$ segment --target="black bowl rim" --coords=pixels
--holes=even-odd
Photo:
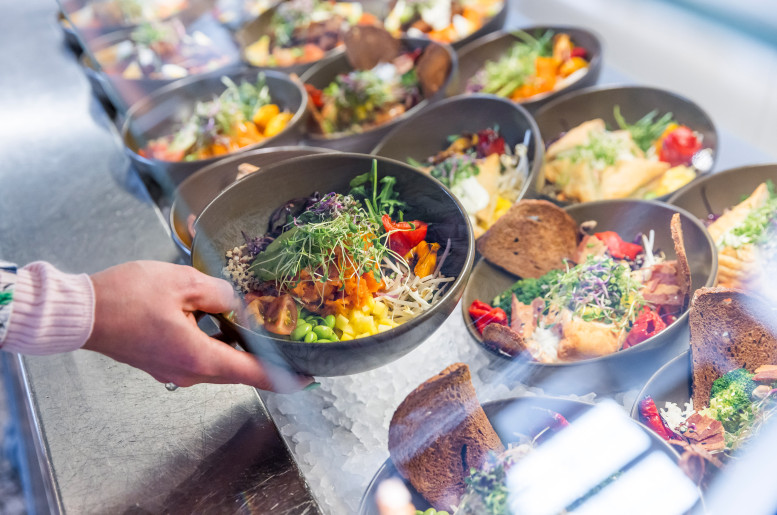
[[[663,332],[678,327],[688,319],[690,306],[673,322],[661,332],[645,340],[639,344],[604,356],[575,361],[554,363],[543,363],[517,357],[510,357],[485,345],[480,336],[475,334],[476,330],[472,326],[468,312],[468,307],[462,302],[462,313],[466,327],[470,335],[482,349],[508,362],[517,360],[529,367],[547,370],[555,368],[561,369],[582,366],[607,360],[617,356],[627,355],[625,353],[635,354],[644,350],[643,345],[654,341],[662,336]],[[716,248],[713,240],[703,223],[696,217],[684,209],[677,206],[654,200],[632,199],[614,199],[610,200],[602,200],[565,206],[563,210],[583,206],[587,208],[615,204],[645,204],[670,210],[679,213],[688,219],[694,225],[701,230],[712,252],[711,272],[703,286],[710,287],[714,285],[716,279],[718,266]],[[482,261],[487,261],[481,257],[477,263],[473,264],[473,268]],[[464,296],[468,290],[465,288]]]
[[[524,117],[535,137],[534,159],[532,160],[528,175],[521,189],[519,199],[524,198],[528,191],[532,188],[544,160],[544,141],[535,120],[524,107],[505,98],[489,94],[476,93],[469,95],[458,95],[443,99],[414,114],[398,126],[394,128],[380,140],[370,153],[372,155],[381,156],[381,152],[388,141],[406,129],[405,125],[418,118],[426,116],[434,116],[436,110],[446,107],[450,104],[479,102],[485,101],[503,104],[505,108],[515,110]]]
[[[392,159],[364,154],[340,152],[332,152],[294,158],[268,166],[265,170],[250,174],[246,179],[257,176],[262,173],[274,173],[275,167],[280,165],[295,164],[309,160],[338,158],[357,159],[374,159],[404,167],[426,180],[431,179],[451,200],[457,208],[459,213],[466,222],[468,245],[467,253],[461,271],[440,299],[429,309],[405,324],[420,324],[433,315],[441,305],[459,290],[463,293],[465,287],[473,266],[475,253],[474,236],[471,225],[462,205],[453,193],[440,183],[422,172],[404,163]],[[252,334],[272,342],[301,349],[312,348],[321,348],[321,344],[291,341],[255,331],[222,317],[225,322],[233,326],[242,332]],[[353,340],[332,342],[326,344],[327,348],[338,350],[346,350],[352,346],[354,341],[372,343],[374,336],[370,336]],[[200,216],[204,215],[219,200],[233,189],[239,187],[243,181],[239,181],[229,186],[210,202],[202,212]],[[397,329],[402,329],[403,324],[379,334],[388,335]],[[192,243],[192,249],[196,248],[196,242],[202,231],[197,231]]]
[[[181,182],[176,188],[168,217],[168,222],[173,240],[177,247],[190,256],[191,248],[184,243],[180,238],[175,228],[174,222],[180,203],[179,191],[188,183],[196,181],[198,177],[209,174],[213,169],[239,161],[243,161],[254,156],[278,152],[283,152],[297,150],[309,150],[312,156],[314,154],[337,153],[335,150],[316,147],[311,147],[296,145],[287,145],[289,146],[271,147],[265,147],[234,154],[226,157],[199,169]],[[246,177],[244,177],[233,182],[238,182]]]
[[[283,136],[287,135],[305,116],[308,106],[306,90],[300,82],[281,72],[272,70],[258,70],[242,66],[226,70],[221,69],[180,79],[164,86],[135,103],[128,109],[121,128],[121,134],[125,150],[130,153],[133,159],[150,167],[185,165],[195,165],[206,166],[226,157],[263,147],[270,147],[272,142]],[[155,104],[160,97],[174,91],[184,88],[196,82],[227,76],[233,76],[255,71],[276,78],[296,88],[302,97],[300,106],[283,131],[272,137],[221,156],[191,161],[167,161],[154,158],[150,159],[142,156],[127,144],[127,138],[131,131],[131,127],[134,122],[137,111],[149,104]]]
[[[716,180],[716,177],[726,177],[730,175],[735,175],[741,172],[760,170],[764,172],[770,171],[777,177],[777,163],[760,164],[748,165],[730,168],[713,173],[706,174],[702,177],[698,177],[693,181],[674,192],[666,202],[673,205],[680,200],[692,190],[702,186],[711,181]]]
[[[645,397],[647,389],[668,369],[673,366],[678,362],[682,360],[690,360],[690,349],[688,349],[675,356],[662,365],[646,382],[639,391],[630,411],[631,418],[639,422],[640,422],[639,406],[640,401]]]
[[[304,137],[313,143],[322,142],[336,142],[359,138],[372,134],[380,130],[389,131],[432,104],[431,98],[444,92],[458,72],[458,54],[449,44],[435,41],[428,38],[417,38],[402,36],[398,40],[404,43],[422,44],[426,45],[435,44],[442,46],[448,53],[451,59],[451,67],[445,81],[437,93],[429,97],[423,97],[421,101],[406,112],[384,124],[373,127],[365,131],[353,133],[342,134],[336,137],[327,137],[310,132],[306,127],[304,131]],[[317,74],[326,67],[332,65],[335,61],[335,57],[339,58],[342,56],[337,56],[325,61],[320,61],[306,71],[299,79],[305,85],[312,75]]]
[[[589,409],[597,405],[597,403],[578,399],[574,399],[566,397],[546,395],[520,395],[487,401],[481,404],[483,408],[497,403],[519,401],[525,399],[534,399],[542,401],[561,401]],[[380,474],[391,462],[390,456],[381,464],[373,475],[364,491],[360,500],[357,512],[360,515],[367,513],[368,493],[374,489],[374,485]],[[632,422],[637,424],[642,430],[658,439],[660,438],[652,430],[639,420],[632,417]],[[670,445],[666,441],[661,440],[665,445],[665,449],[674,457],[675,462],[680,459],[680,454]]]
[[[540,24],[508,30],[504,29],[486,34],[472,41],[458,50],[459,59],[463,60],[468,54],[481,47],[507,36],[514,37],[514,33],[519,31],[528,32],[540,30],[553,30],[557,32],[572,30],[585,34],[597,43],[589,63],[589,71],[600,68],[603,61],[603,48],[602,39],[597,32],[581,26],[562,24]],[[518,102],[512,102],[524,106],[533,106],[542,103],[542,107],[572,92],[567,90],[575,84],[573,83],[564,88],[544,94]],[[452,96],[472,95],[463,91]]]

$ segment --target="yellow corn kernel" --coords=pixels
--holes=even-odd
[[[293,116],[293,113],[279,113],[268,122],[265,128],[264,132],[264,136],[268,138],[276,135],[284,130],[286,126]]]
[[[258,108],[254,114],[252,120],[257,126],[263,133],[271,119],[272,119],[280,113],[280,108],[275,104],[268,104]]]

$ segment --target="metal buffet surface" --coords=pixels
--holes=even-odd
[[[469,363],[481,401],[543,391],[522,385],[511,373],[493,366],[486,354],[471,341],[458,310],[423,345],[399,361],[373,371],[346,377],[323,379],[321,389],[287,396],[256,392],[248,387],[203,385],[170,393],[144,373],[86,351],[43,358],[4,357],[8,370],[14,371],[16,393],[24,402],[23,418],[32,435],[27,454],[39,461],[42,479],[34,483],[39,509],[77,513],[108,512],[353,513],[370,478],[385,459],[388,421],[397,404],[417,384],[456,360]],[[0,258],[24,263],[43,258],[68,271],[90,273],[130,259],[178,260],[160,211],[125,158],[114,126],[90,91],[88,83],[55,23],[56,4],[51,0],[32,0],[7,4],[0,40],[3,49],[0,79],[0,197]],[[718,169],[770,159],[725,131]],[[645,368],[645,376],[632,378],[636,389],[660,363],[684,350],[685,334]],[[612,69],[606,69],[601,82],[624,81]],[[634,389],[615,395],[625,405],[630,405]],[[514,11],[507,22],[513,26],[527,22]],[[279,437],[275,423],[292,451],[292,456]]]

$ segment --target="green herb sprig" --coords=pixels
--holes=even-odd
[[[396,211],[403,219],[403,210],[407,208],[407,204],[399,198],[399,193],[394,188],[396,184],[396,178],[392,176],[385,176],[378,180],[377,167],[377,160],[372,160],[372,171],[356,176],[350,183],[351,190],[349,194],[363,202],[372,221],[382,228],[382,215],[387,214],[392,218]],[[377,191],[380,185],[380,192]]]
[[[643,152],[647,152],[653,144],[665,131],[670,124],[674,122],[672,112],[665,113],[660,119],[654,120],[659,111],[655,110],[648,113],[633,124],[628,124],[625,120],[621,113],[619,105],[615,105],[613,111],[613,115],[620,129],[627,130],[631,133],[632,139],[635,143]]]

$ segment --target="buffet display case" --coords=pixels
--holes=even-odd
[[[514,441],[516,431],[540,438],[547,427],[533,434],[527,412],[550,409],[582,427],[596,419],[622,431],[620,439],[603,433],[583,441],[590,464],[622,443],[625,455],[619,468],[674,494],[641,501],[644,506],[674,514],[725,506],[721,492],[736,485],[733,479],[704,495],[673,465],[681,454],[639,422],[639,401],[648,393],[658,400],[681,401],[685,391],[666,396],[653,374],[684,375],[690,340],[686,308],[665,319],[666,332],[604,358],[549,364],[511,359],[503,350],[490,347],[469,306],[492,298],[516,279],[484,261],[474,240],[497,221],[480,223],[448,189],[404,163],[446,149],[442,142],[467,130],[458,122],[486,117],[482,131],[496,119],[509,148],[523,148],[526,174],[512,201],[526,196],[551,200],[578,224],[596,218],[601,229],[635,236],[654,232],[661,250],[674,259],[670,219],[682,217],[692,289],[714,286],[718,266],[715,245],[703,225],[702,201],[693,197],[694,186],[716,178],[716,172],[775,160],[713,121],[692,99],[639,85],[608,62],[608,49],[620,43],[597,37],[597,27],[554,26],[588,47],[588,75],[521,105],[476,92],[467,108],[462,99],[440,100],[469,90],[479,68],[472,64],[493,41],[541,39],[545,25],[527,15],[521,1],[507,1],[481,22],[487,33],[505,27],[504,35],[477,40],[463,33],[456,52],[445,43],[412,42],[416,60],[423,48],[439,46],[447,59],[437,85],[408,123],[400,116],[372,139],[368,130],[355,132],[363,152],[372,150],[379,170],[415,182],[413,188],[398,186],[409,202],[433,202],[418,211],[433,222],[430,231],[442,245],[440,271],[457,277],[434,308],[383,335],[376,331],[352,342],[337,341],[320,353],[297,341],[293,350],[269,357],[274,337],[234,320],[204,319],[200,328],[210,333],[232,329],[245,348],[316,376],[317,387],[286,396],[236,385],[201,385],[169,391],[142,372],[87,351],[48,357],[3,356],[7,383],[25,439],[27,497],[32,513],[378,513],[377,492],[382,479],[405,476],[389,458],[390,428],[399,406],[423,383],[456,362],[467,364],[473,390],[503,441]],[[128,260],[151,259],[187,264],[216,275],[222,268],[206,262],[210,244],[235,244],[234,206],[250,206],[251,199],[279,202],[325,188],[330,180],[347,188],[344,167],[366,169],[374,158],[338,152],[337,139],[310,138],[309,88],[278,71],[266,72],[271,98],[290,114],[286,131],[230,151],[231,156],[193,156],[185,163],[149,158],[144,145],[170,131],[168,118],[192,107],[180,107],[219,94],[222,75],[256,78],[259,68],[231,69],[238,49],[227,43],[229,59],[180,77],[140,81],[134,86],[112,76],[100,52],[111,38],[95,25],[100,9],[84,19],[82,3],[38,0],[11,5],[9,15],[18,21],[0,39],[16,55],[6,63],[0,109],[17,125],[6,133],[0,166],[0,257],[22,263],[44,259],[67,271],[91,273]],[[552,186],[540,164],[556,138],[591,117],[609,118],[614,106],[630,121],[657,108],[693,129],[703,142],[695,150],[690,185],[636,191],[652,200],[603,200],[575,205],[572,196]],[[183,27],[202,26],[202,15],[225,31],[239,34],[240,27],[212,5],[165,2],[166,9],[181,10]],[[612,497],[588,513],[616,512],[638,488],[623,481],[627,499]],[[777,174],[774,165],[742,170],[748,187]],[[336,51],[308,70],[308,77],[346,57]],[[501,426],[499,416],[523,408],[519,426]],[[417,509],[432,506],[407,480]],[[85,53],[80,58],[66,46],[60,24],[68,23],[67,42]],[[581,468],[608,477],[614,470],[589,465]],[[553,495],[538,482],[532,494],[545,499]],[[254,173],[234,184],[238,172],[248,166]],[[563,101],[582,97],[582,105],[570,109]],[[573,505],[578,496],[553,508],[555,513]],[[642,460],[655,468],[646,472],[634,463]],[[268,218],[272,206],[261,206],[261,216]],[[591,486],[611,491],[600,480]],[[184,29],[180,37],[198,39]]]

